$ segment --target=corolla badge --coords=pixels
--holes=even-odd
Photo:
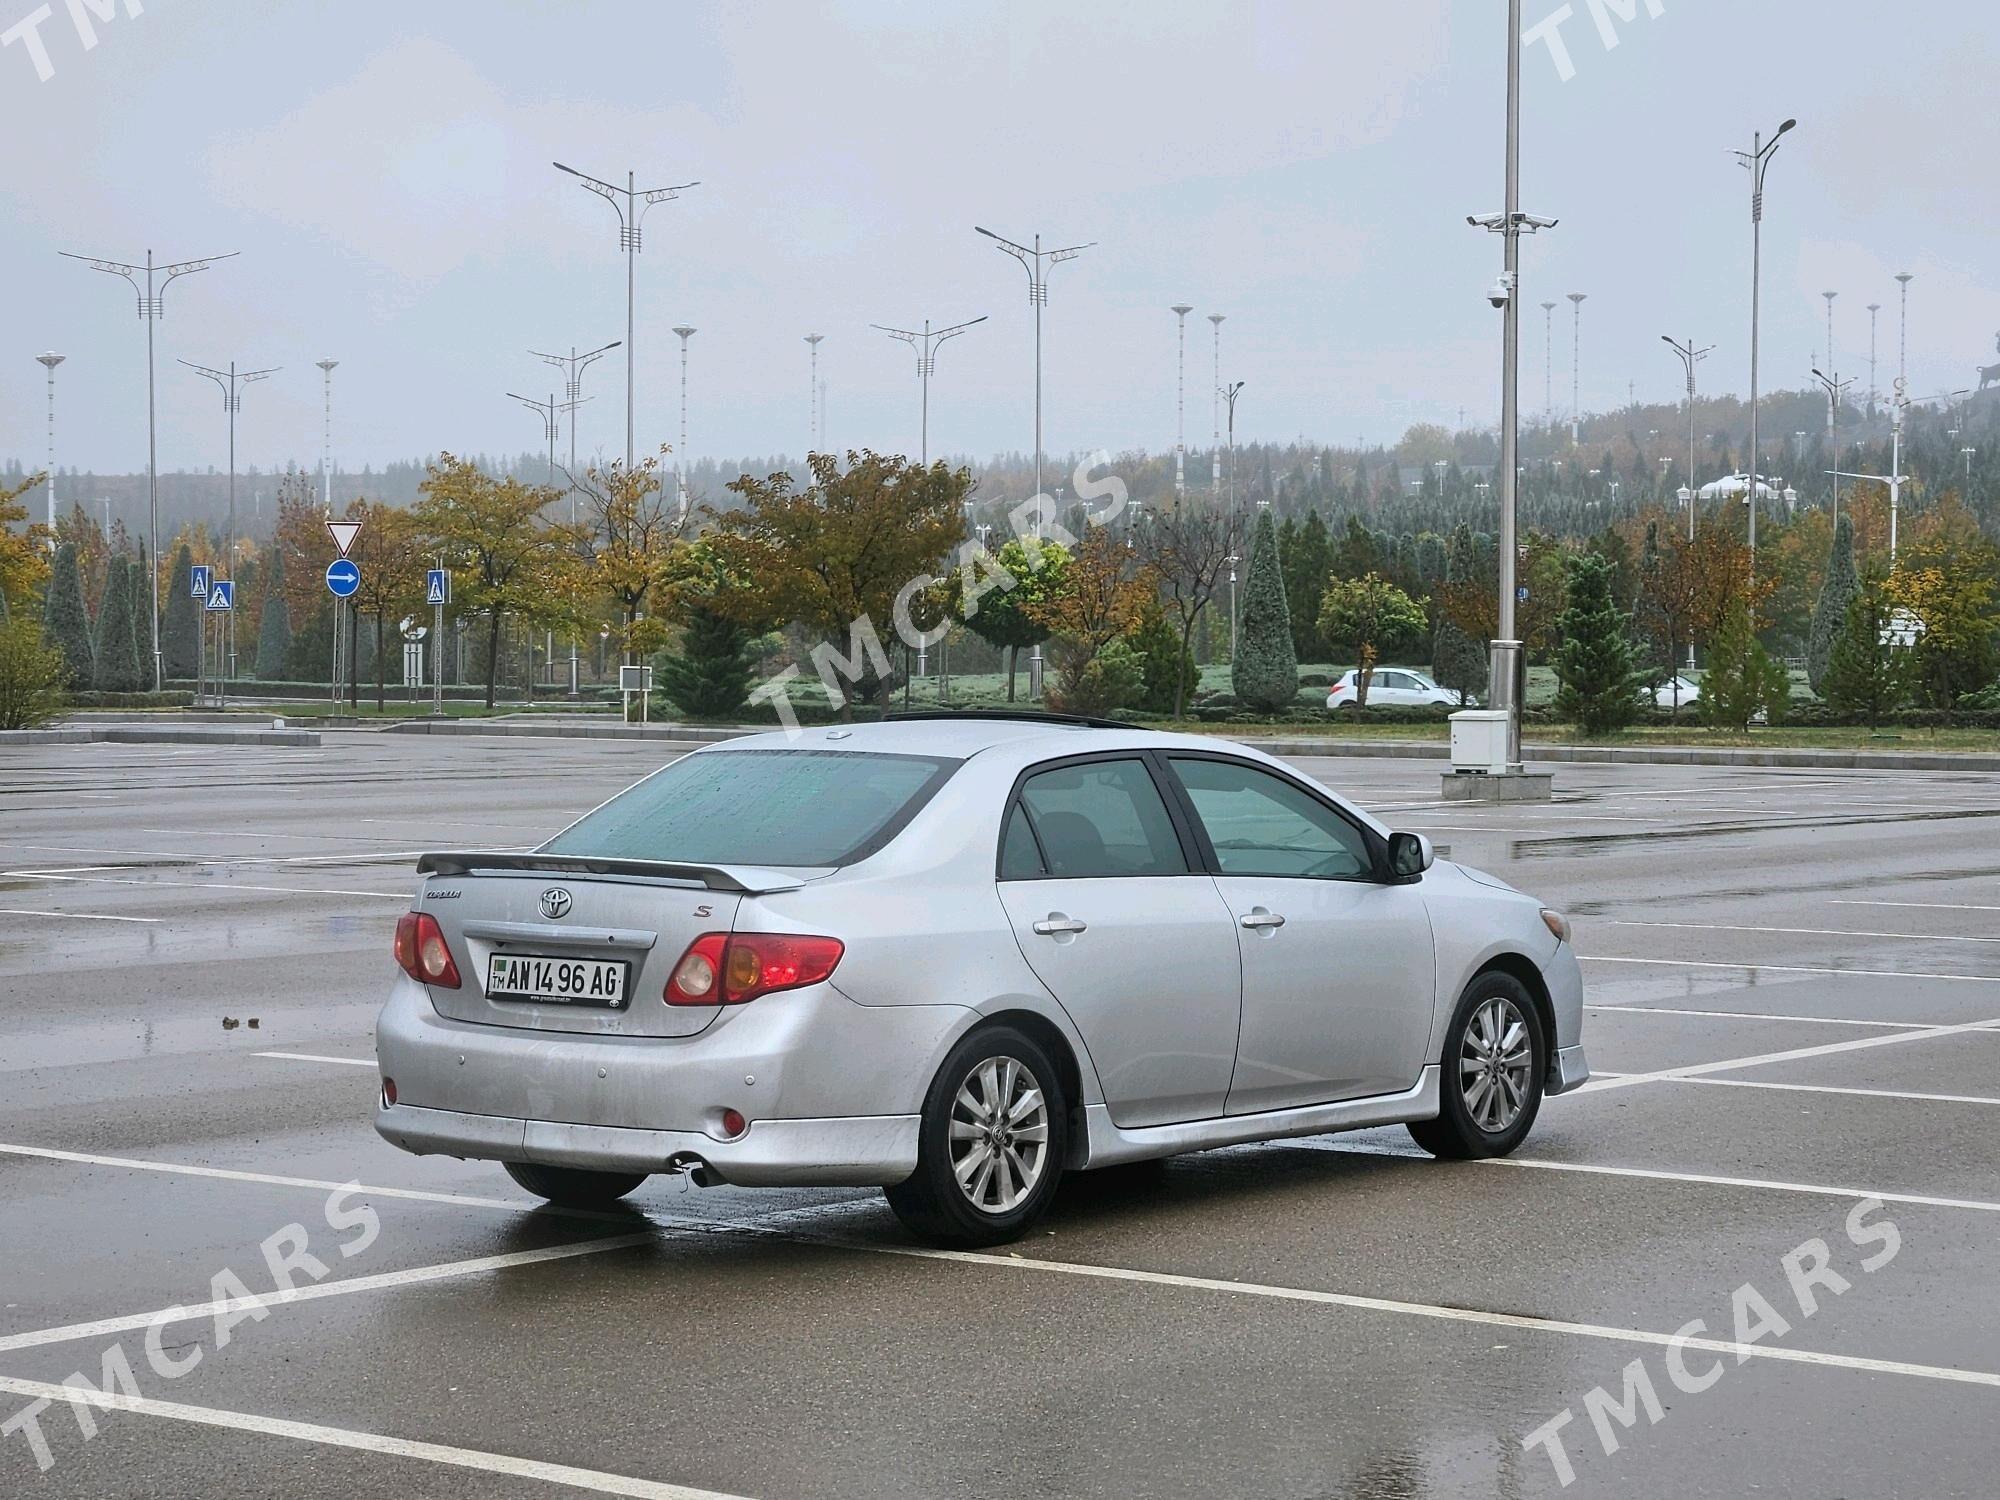
[[[551,887],[542,891],[539,898],[539,907],[542,914],[549,919],[560,919],[569,912],[573,904],[571,893],[567,889],[560,887]]]

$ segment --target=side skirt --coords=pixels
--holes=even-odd
[[[1128,1129],[1116,1127],[1102,1103],[1084,1108],[1087,1157],[1082,1166],[1100,1167],[1251,1142],[1351,1130],[1437,1117],[1440,1107],[1440,1070],[1436,1064],[1426,1065],[1416,1085],[1404,1092],[1268,1112]]]

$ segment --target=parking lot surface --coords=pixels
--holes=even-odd
[[[374,1135],[371,1029],[420,850],[530,845],[673,754],[655,743],[407,737],[333,731],[317,749],[101,745],[0,749],[0,1492],[10,1497],[635,1495],[657,1497],[1097,1496],[1992,1495],[2000,1350],[2000,774],[1644,766],[1559,766],[1551,805],[1444,804],[1435,761],[1302,759],[1306,773],[1571,914],[1588,984],[1589,1087],[1549,1102],[1522,1153],[1502,1163],[1434,1163],[1399,1129],[1247,1147],[1070,1179],[1044,1229],[1009,1250],[944,1254],[913,1244],[872,1191],[641,1188],[628,1215],[539,1209],[493,1165],[407,1157]],[[78,1406],[61,1389],[78,1371],[98,1386],[123,1358],[134,1387]]]

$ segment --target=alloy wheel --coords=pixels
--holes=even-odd
[[[1015,1058],[1004,1056],[983,1059],[969,1070],[956,1092],[949,1122],[949,1144],[954,1178],[968,1201],[983,1214],[1001,1215],[1019,1208],[1040,1182],[1047,1166],[1049,1119],[1045,1094],[1033,1073]]]
[[[1461,1049],[1460,1084],[1467,1115],[1479,1129],[1489,1134],[1503,1133],[1518,1119],[1528,1099],[1533,1061],[1532,1039],[1528,1024],[1515,1002],[1506,996],[1494,996],[1480,1002],[1467,1020]]]

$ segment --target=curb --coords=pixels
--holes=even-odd
[[[2000,753],[1717,748],[1685,746],[1566,746],[1528,742],[1522,747],[1527,763],[1713,765],[1773,768],[2000,771]],[[381,733],[650,740],[706,744],[769,732],[776,726],[724,728],[660,724],[537,724],[483,720],[401,721],[383,725]],[[1446,741],[1345,740],[1313,737],[1281,738],[1257,736],[1232,741],[1275,754],[1340,758],[1403,758],[1448,762],[1450,749]]]
[[[312,748],[321,746],[321,736],[315,731],[296,729],[243,729],[191,725],[146,727],[113,725],[107,726],[71,726],[42,730],[0,731],[0,745],[36,745],[104,743],[205,745]]]

